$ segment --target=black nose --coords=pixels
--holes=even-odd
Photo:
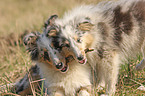
[[[58,69],[62,69],[63,65],[63,63],[61,62],[57,64],[56,67]]]
[[[78,57],[76,58],[79,60],[83,60],[85,58],[81,55]]]

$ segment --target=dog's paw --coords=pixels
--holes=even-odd
[[[91,91],[92,87],[93,86],[89,85],[88,86],[80,88],[80,89],[77,94],[77,96],[91,96],[91,93],[92,89]]]
[[[53,92],[47,96],[65,96],[63,92],[61,91],[56,91],[54,92]]]
[[[59,93],[55,93],[54,96],[65,96],[63,94]]]

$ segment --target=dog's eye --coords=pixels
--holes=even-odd
[[[64,45],[67,47],[70,47],[70,45],[68,44]]]
[[[81,43],[82,42],[80,38],[76,40],[78,41],[76,42]]]
[[[64,46],[66,47],[70,47],[69,41],[67,40],[64,41]]]

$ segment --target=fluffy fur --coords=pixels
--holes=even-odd
[[[55,26],[54,22],[57,17],[58,16],[52,15],[45,24],[44,32],[41,34],[32,33],[28,34],[24,39],[24,42],[26,46],[28,51],[30,51],[31,56],[33,61],[35,61],[40,70],[40,74],[41,78],[45,78],[44,86],[49,96],[77,96],[75,95],[82,96],[90,96],[90,92],[87,91],[89,90],[83,90],[88,88],[89,85],[91,88],[91,69],[89,64],[83,65],[81,65],[77,62],[72,58],[71,52],[69,52],[69,48],[60,46],[65,40],[62,39],[64,38],[60,38],[60,31],[58,26]]]
[[[140,51],[141,47],[142,47],[144,51],[144,46],[142,46],[144,41],[145,33],[145,1],[143,0],[119,0],[121,1],[113,2],[102,2],[97,5],[91,5],[78,7],[66,13],[62,19],[59,19],[55,21],[55,25],[61,26],[62,36],[67,40],[68,40],[70,46],[69,47],[73,53],[75,58],[79,63],[83,63],[87,60],[88,62],[96,72],[96,78],[97,86],[101,84],[105,84],[106,90],[106,94],[111,95],[115,93],[115,86],[117,82],[117,78],[120,62],[122,61],[132,57],[141,52]],[[84,51],[89,48],[94,49],[94,51],[88,53]],[[141,64],[141,65],[145,65],[145,61],[144,60]],[[80,68],[80,72],[82,71]]]

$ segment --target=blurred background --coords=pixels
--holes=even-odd
[[[57,14],[60,17],[62,17],[65,11],[69,10],[74,7],[83,4],[96,4],[103,0],[0,0],[0,85],[2,85],[10,83],[15,82],[18,78],[23,77],[26,72],[26,71],[32,64],[29,55],[26,51],[22,41],[23,36],[30,32],[34,31],[38,31],[42,32],[44,21],[51,15]],[[135,71],[135,65],[138,64],[142,58],[139,54],[137,61],[136,59],[130,60],[130,64],[126,64],[121,66],[119,77],[119,81],[117,85],[117,89],[116,94],[122,96],[123,94],[126,95],[132,95],[138,94],[140,95],[145,94],[145,91],[141,91],[136,89],[141,85],[137,83],[140,83],[144,85],[145,85],[145,71],[141,71],[139,72]],[[135,80],[137,82],[135,82],[131,80]]]
[[[22,38],[28,32],[34,31],[38,31],[42,32],[43,25],[44,21],[46,21],[50,15],[52,15],[56,14],[60,17],[62,17],[63,13],[73,7],[83,3],[85,4],[96,3],[99,1],[95,0],[86,0],[85,2],[82,0],[0,0],[0,78],[4,74],[11,77],[12,80],[18,77],[19,76],[14,76],[19,74],[16,73],[22,72],[23,73],[26,68],[24,68],[25,63],[27,63],[26,59],[28,58],[27,53],[25,53],[25,48],[23,47]],[[0,81],[0,85],[2,83],[4,83]]]

